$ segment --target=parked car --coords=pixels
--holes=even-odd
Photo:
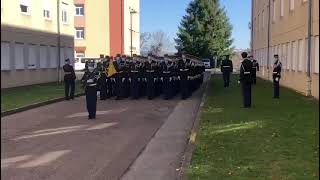
[[[210,59],[202,59],[202,61],[204,64],[206,69],[210,69],[211,67]]]

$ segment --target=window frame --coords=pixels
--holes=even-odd
[[[61,22],[64,24],[69,24],[69,22],[68,19],[69,21],[67,10],[66,9],[62,9],[61,12]]]
[[[84,5],[82,4],[75,4],[75,16],[84,16]],[[81,13],[81,8],[82,10],[82,14],[77,14],[77,10],[78,8],[80,13]]]
[[[20,12],[21,14],[30,16],[31,14],[31,8],[30,1],[28,0],[20,0],[19,6],[20,10]],[[26,12],[22,11],[22,6],[25,6],[27,11]]]
[[[85,28],[83,27],[76,27],[75,30],[75,39],[77,40],[81,40],[85,39]],[[81,33],[80,36],[80,37],[77,36],[78,34],[79,31]],[[82,34],[83,37],[81,37],[81,34]]]

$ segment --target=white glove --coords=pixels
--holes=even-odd
[[[274,79],[276,80],[274,81],[279,82],[279,78],[278,77]]]
[[[238,84],[240,84],[240,81],[238,81]]]

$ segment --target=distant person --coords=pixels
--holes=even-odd
[[[222,62],[221,67],[221,71],[223,74],[224,87],[229,87],[230,81],[230,75],[233,71],[233,64],[231,60],[230,61],[229,56],[228,54]]]
[[[280,83],[281,73],[282,63],[280,62],[278,54],[275,54],[274,57],[275,61],[273,67],[273,78],[274,90],[274,94],[273,98],[277,99],[281,98],[279,97],[280,95]]]
[[[241,55],[243,59],[242,63],[241,61],[240,72],[240,79],[239,81],[241,84],[243,99],[244,108],[250,108],[251,106],[251,94],[252,76],[251,72],[252,70],[252,63],[247,57],[247,52],[243,52]]]
[[[83,81],[85,87],[86,103],[88,114],[89,114],[88,119],[95,119],[96,117],[97,96],[97,87],[98,71],[95,71],[93,67],[87,67],[85,73],[82,78],[81,81]]]
[[[256,84],[256,75],[258,70],[259,72],[259,66],[258,62],[254,59],[252,55],[249,57],[252,62],[252,84],[256,85],[254,84]]]
[[[63,67],[64,73],[65,91],[65,99],[67,100],[74,99],[75,85],[75,81],[76,77],[75,72],[73,66],[70,65],[70,59],[66,59],[65,61],[65,65]]]

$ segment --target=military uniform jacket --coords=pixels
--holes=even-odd
[[[253,67],[252,68],[252,72],[255,73],[258,71],[259,71],[259,65],[257,61],[255,60],[253,60],[252,63]]]
[[[225,73],[229,73],[233,71],[233,64],[231,60],[227,59],[228,60],[223,60],[222,63],[221,68],[221,72]]]
[[[273,76],[274,80],[276,78],[281,78],[281,72],[282,64],[279,60],[275,62],[273,68]]]
[[[65,73],[64,77],[64,81],[66,81],[75,80],[76,78],[75,72],[74,71],[73,66],[72,66],[68,64],[67,64],[63,66],[63,69]]]
[[[252,67],[252,62],[248,59],[244,59],[241,64],[240,69],[240,82],[245,83],[251,83],[252,79],[252,71],[251,73]]]

